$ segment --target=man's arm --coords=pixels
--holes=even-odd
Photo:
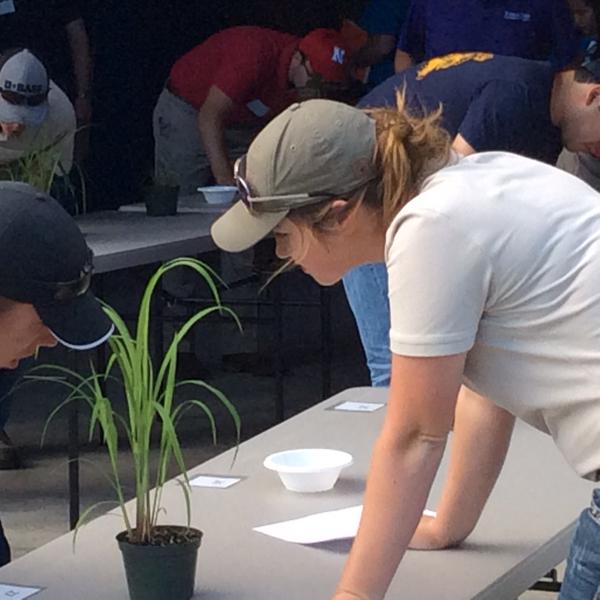
[[[198,114],[198,126],[201,138],[210,163],[213,175],[217,183],[223,185],[233,184],[233,170],[228,156],[225,138],[225,125],[227,117],[232,111],[234,107],[233,100],[213,84]]]
[[[476,152],[476,150],[467,142],[463,136],[459,132],[456,136],[452,144],[452,148],[458,153],[464,156],[467,156]]]
[[[453,149],[465,156],[475,152],[496,151],[506,151],[537,158],[540,151],[540,135],[535,129],[529,134],[522,133],[531,129],[531,125],[538,117],[538,105],[531,100],[527,86],[519,82],[511,82],[501,79],[488,81],[471,99],[467,110],[458,128],[458,132],[453,142]]]
[[[411,67],[413,63],[411,56],[406,52],[400,49],[397,49],[395,54],[394,61],[394,67],[396,74],[406,69]]]
[[[83,19],[79,18],[67,24],[65,28],[69,42],[73,64],[73,70],[75,78],[75,91],[74,106],[78,124],[85,124],[90,122],[92,116],[91,93],[92,63],[88,36]]]
[[[449,469],[445,485],[435,518],[423,516],[410,544],[413,549],[437,549],[457,545],[473,531],[500,472],[508,449],[515,420],[514,416],[485,398],[462,386],[457,403]]]
[[[443,454],[447,435],[452,426],[457,395],[461,384],[465,353],[450,356],[431,358],[417,358],[392,355],[392,376],[387,412],[383,428],[376,443],[371,462],[360,526],[335,596],[335,600],[347,600],[358,598],[379,600],[383,597],[420,520],[433,480]]]
[[[367,42],[357,53],[354,59],[355,64],[359,67],[366,67],[377,64],[384,60],[394,49],[396,42],[396,36],[387,34],[370,35]]]
[[[406,18],[403,24],[397,44],[397,48],[394,61],[396,73],[400,72],[413,65],[414,62],[420,62],[424,58],[426,42],[426,4],[425,0],[412,0],[409,6]]]

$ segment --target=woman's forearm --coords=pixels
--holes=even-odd
[[[445,438],[436,438],[416,433],[396,439],[384,429],[377,442],[373,453],[360,527],[334,598],[338,600],[354,598],[367,598],[371,600],[378,600],[384,597],[385,593],[420,519],[434,477],[444,451]]]
[[[455,421],[447,479],[437,509],[437,516],[433,524],[434,537],[444,546],[457,545],[470,534],[477,522],[501,470],[509,446],[515,417],[489,400],[464,387],[459,395],[455,413]]]

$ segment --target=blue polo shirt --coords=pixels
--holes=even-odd
[[[366,6],[359,22],[360,27],[370,35],[388,35],[393,36],[398,40],[408,10],[409,0],[370,0]],[[394,52],[391,52],[389,56],[382,62],[371,67],[369,75],[369,83],[375,85],[383,81],[394,74]]]
[[[415,63],[454,52],[482,51],[537,60],[549,60],[559,68],[568,64],[577,56],[580,36],[576,30],[566,0],[463,0],[456,2],[445,0],[412,0],[397,47],[411,55]]]
[[[459,133],[477,152],[497,150],[513,152],[554,165],[562,147],[560,129],[553,125],[550,118],[550,102],[554,71],[549,63],[483,53],[457,53],[433,59],[397,74],[375,88],[359,102],[360,107],[394,106],[397,91],[405,86],[408,109],[418,114],[435,110],[442,104],[442,124],[453,138]]]

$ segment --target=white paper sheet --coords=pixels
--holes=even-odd
[[[312,544],[329,541],[352,538],[356,535],[362,511],[362,505],[319,513],[296,519],[253,528],[257,532],[289,542],[301,544]],[[423,514],[430,516],[435,516],[435,511],[425,510]]]
[[[24,600],[40,592],[42,588],[34,587],[29,587],[14,585],[0,583],[0,600]]]
[[[383,403],[361,402],[349,401],[345,401],[333,407],[333,410],[339,411],[362,412],[373,412],[383,407],[384,405]]]
[[[213,475],[201,475],[190,480],[190,485],[193,487],[208,487],[225,489],[230,487],[241,481],[241,477],[236,477]]]

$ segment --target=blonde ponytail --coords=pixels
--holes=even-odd
[[[385,224],[389,224],[399,210],[419,192],[419,188],[424,179],[446,163],[449,158],[451,143],[449,134],[440,127],[442,108],[423,116],[413,116],[406,110],[405,90],[396,92],[396,107],[368,109],[368,113],[376,122],[377,147],[376,159],[381,176],[379,193],[383,206],[383,218]]]

